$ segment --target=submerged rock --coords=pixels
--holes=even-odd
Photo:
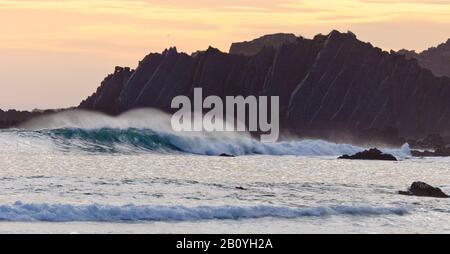
[[[399,194],[403,195],[414,196],[430,197],[441,198],[449,198],[450,196],[446,194],[439,188],[434,187],[426,183],[422,182],[414,182],[408,190],[409,191],[399,191]]]
[[[380,160],[393,161],[397,161],[396,157],[392,156],[394,155],[386,154],[382,153],[381,151],[375,148],[372,149],[363,151],[363,152],[356,153],[355,155],[344,155],[338,158],[339,159],[361,160]]]
[[[235,157],[235,155],[227,154],[228,153],[223,153],[218,156],[223,157]]]

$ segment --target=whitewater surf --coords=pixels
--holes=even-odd
[[[340,144],[322,140],[294,139],[273,143],[263,143],[246,133],[225,132],[221,133],[195,132],[180,133],[172,131],[168,115],[155,110],[137,110],[115,117],[85,111],[70,111],[35,119],[17,128],[0,130],[0,232],[19,232],[21,225],[27,225],[28,232],[66,232],[97,232],[172,233],[181,232],[202,233],[222,231],[238,233],[264,233],[270,225],[273,233],[329,232],[332,227],[338,232],[367,232],[367,224],[375,232],[411,232],[411,226],[426,221],[422,218],[432,216],[436,222],[421,226],[422,231],[445,230],[448,224],[438,220],[449,215],[449,208],[445,201],[418,202],[410,197],[406,198],[396,194],[414,179],[424,179],[447,191],[450,187],[444,182],[450,176],[445,159],[433,160],[411,158],[408,144],[398,148],[380,148],[402,160],[397,162],[367,161],[341,161],[336,158],[343,154],[352,154],[369,148],[346,144]],[[238,156],[233,158],[216,156],[224,153]],[[431,170],[424,173],[424,165]]]
[[[24,124],[20,128],[0,131],[0,150],[7,150],[13,148],[17,151],[39,152],[46,151],[101,153],[183,153],[201,155],[218,155],[222,154],[241,155],[266,155],[281,156],[285,155],[300,156],[339,156],[343,154],[353,154],[368,148],[356,146],[349,144],[340,144],[322,140],[298,139],[273,143],[264,143],[252,138],[250,134],[241,132],[176,132],[171,129],[169,115],[155,110],[137,110],[128,112],[117,117],[113,117],[98,113],[79,111],[69,111],[34,119]],[[385,152],[390,153],[400,158],[410,158],[410,147],[406,144],[399,149],[381,148]]]

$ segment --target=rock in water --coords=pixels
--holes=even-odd
[[[338,158],[339,159],[361,160],[380,160],[393,161],[397,161],[396,157],[392,156],[394,155],[386,154],[382,153],[381,151],[375,148],[372,149],[363,151],[354,155],[344,155]]]
[[[439,188],[434,187],[426,183],[422,182],[414,182],[408,190],[409,191],[399,191],[399,194],[403,195],[414,196],[430,197],[441,198],[448,198],[450,197],[446,194]]]
[[[218,156],[223,157],[235,157],[235,156],[230,154],[224,153],[223,153]]]
[[[429,151],[427,150],[423,151],[413,150],[411,151],[411,155],[415,157],[449,157],[450,155],[450,147],[441,147],[443,148],[439,148],[434,151]]]

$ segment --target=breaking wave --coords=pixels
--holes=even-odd
[[[0,206],[0,221],[22,221],[67,222],[83,221],[96,222],[127,222],[150,221],[189,221],[212,220],[231,220],[264,218],[269,217],[290,219],[304,217],[320,217],[344,215],[349,216],[362,216],[395,215],[400,216],[408,214],[408,210],[404,208],[388,207],[348,206],[337,206],[306,208],[296,208],[269,206],[200,206],[196,207],[174,206],[145,206],[129,205],[121,206],[99,205],[95,204],[91,205],[48,204],[26,204],[19,202],[12,205],[4,205]]]
[[[147,152],[170,153],[185,153],[203,155],[219,155],[224,153],[235,155],[284,155],[307,156],[338,156],[344,154],[352,154],[363,150],[366,148],[345,144],[338,144],[321,140],[303,140],[272,143],[263,143],[249,137],[190,135],[178,135],[171,133],[159,132],[149,129],[108,129],[63,129],[30,131],[18,130],[0,132],[0,151],[10,151],[15,148],[18,152],[51,152],[55,151],[70,152],[105,153],[132,153]],[[399,149],[382,149],[383,151],[391,153],[401,158],[408,157],[410,153],[409,145],[406,145]]]
[[[78,151],[92,153],[133,153],[140,152],[185,153],[203,155],[219,155],[224,153],[235,155],[284,155],[307,156],[336,156],[355,153],[363,150],[366,148],[345,144],[338,144],[321,140],[296,140],[273,143],[263,143],[253,138],[248,133],[219,132],[212,133],[196,132],[187,132],[179,133],[171,130],[169,116],[158,111],[150,110],[136,110],[117,117],[112,117],[97,113],[76,111],[66,112],[35,119],[23,125],[20,129],[0,131],[0,151],[15,149],[22,152],[45,151],[52,152],[56,150],[70,152]],[[381,149],[402,158],[408,157],[410,153],[409,145],[406,145],[399,149]]]

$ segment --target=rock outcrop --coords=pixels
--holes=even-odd
[[[409,140],[407,141],[409,145],[413,148],[418,149],[438,149],[444,147],[447,143],[448,145],[448,141],[444,139],[445,138],[438,134],[431,134],[426,137],[422,139],[416,140]]]
[[[108,75],[101,84],[95,93],[86,99],[83,103],[84,108],[94,109],[101,112],[110,113],[119,112],[120,104],[118,99],[120,95],[123,90],[124,86],[129,80],[133,72],[130,68],[117,66],[113,74]]]
[[[450,147],[449,143],[448,138],[445,138],[438,134],[431,134],[423,139],[415,140],[409,140],[407,141],[410,146],[414,150],[411,150],[411,155],[415,157],[445,157],[450,156]]]
[[[202,87],[204,96],[215,95],[220,97],[241,95],[272,96],[280,96],[280,118],[282,130],[301,135],[319,137],[343,133],[353,134],[372,129],[382,130],[393,127],[401,137],[417,137],[435,133],[441,134],[449,130],[450,122],[450,78],[439,78],[434,76],[431,71],[420,67],[416,60],[409,60],[403,55],[394,52],[389,53],[357,39],[353,33],[342,33],[334,31],[327,35],[318,35],[312,39],[298,37],[277,47],[264,47],[254,55],[232,54],[224,53],[212,47],[192,55],[180,53],[173,47],[160,54],[150,54],[142,60],[136,70],[120,69],[105,79],[97,92],[81,103],[80,108],[100,111],[111,114],[117,114],[134,108],[145,107],[153,107],[168,112],[174,112],[170,107],[172,99],[179,95],[193,96],[193,87]]]
[[[19,127],[20,125],[21,124],[29,120],[34,117],[40,116],[53,113],[58,112],[58,110],[42,110],[26,111],[22,111],[12,110],[4,111],[0,109],[0,129],[15,128]]]
[[[262,50],[267,47],[270,48],[279,49],[285,44],[295,43],[297,41],[297,37],[293,34],[278,33],[276,34],[266,35],[248,42],[243,42],[233,43],[230,48],[229,53],[235,55],[243,55],[250,56],[258,54]]]
[[[399,191],[399,194],[403,195],[414,196],[430,197],[441,198],[448,198],[450,197],[446,194],[439,188],[434,187],[426,183],[422,182],[414,182],[408,190],[409,191]]]
[[[440,77],[445,76],[450,77],[450,39],[445,43],[441,44],[436,47],[430,48],[420,53],[414,51],[404,50],[400,50],[399,53],[404,55],[411,59],[412,58],[417,59],[421,66],[430,70],[437,76]]]
[[[450,155],[450,147],[440,147],[442,148],[437,148],[437,149],[433,151],[427,150],[422,151],[420,150],[413,150],[411,151],[411,155],[415,157],[449,157]]]
[[[396,157],[392,156],[394,155],[386,154],[383,153],[379,150],[374,148],[372,149],[357,153],[353,155],[344,155],[338,158],[339,159],[358,160],[378,160],[393,161],[397,161]]]
[[[235,155],[224,153],[223,153],[218,156],[222,157],[237,157]]]

